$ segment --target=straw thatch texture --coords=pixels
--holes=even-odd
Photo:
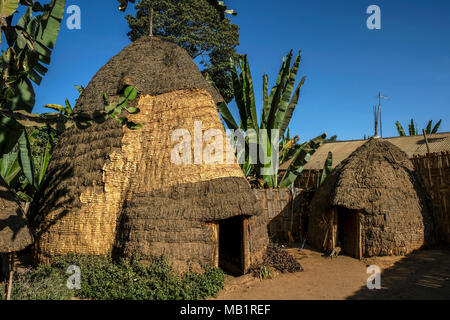
[[[134,195],[132,200],[126,202],[119,222],[115,250],[118,255],[131,257],[136,254],[145,259],[151,256],[165,254],[170,260],[174,269],[179,271],[186,270],[189,263],[210,263],[214,262],[217,247],[214,231],[206,222],[211,221],[217,221],[239,215],[258,215],[260,209],[252,196],[251,191],[243,178],[229,177],[194,183],[186,183]],[[254,247],[255,251],[250,254],[256,253],[258,248]]]
[[[136,132],[126,131],[124,137],[125,155],[128,163],[135,163],[136,171],[130,185],[131,195],[123,209],[117,229],[116,248],[115,252],[120,255],[131,256],[136,253],[144,257],[166,253],[176,270],[184,270],[191,259],[200,262],[211,262],[216,244],[213,238],[213,230],[207,227],[206,222],[216,221],[239,215],[251,216],[259,214],[258,203],[234,158],[233,151],[229,154],[223,153],[214,164],[176,164],[171,161],[172,152],[179,141],[172,141],[171,134],[175,129],[185,129],[193,139],[189,147],[194,161],[194,122],[201,121],[203,132],[213,128],[219,131],[224,139],[220,143],[224,151],[230,148],[212,99],[206,90],[180,90],[154,97],[150,96],[143,96],[138,103],[141,112],[131,117],[133,121],[143,124],[143,128]],[[212,143],[200,142],[204,150]],[[231,154],[233,163],[226,164],[227,157]]]
[[[325,240],[332,223],[329,210],[334,207],[340,207],[359,212],[361,219],[361,244],[363,256],[386,255],[402,255],[419,248],[431,239],[432,222],[426,199],[415,174],[413,165],[406,154],[397,147],[390,143],[379,139],[371,139],[352,153],[348,158],[335,168],[315,194],[311,204],[308,237],[310,243],[317,248],[324,250],[329,250],[328,244]]]
[[[33,206],[34,220],[34,231],[36,236],[35,257],[38,261],[50,261],[54,256],[70,253],[102,255],[110,254],[115,240],[119,239],[116,252],[127,255],[138,247],[133,240],[152,239],[152,235],[141,235],[141,226],[136,224],[134,218],[148,220],[148,225],[161,223],[174,227],[174,235],[180,229],[193,228],[185,233],[195,233],[198,223],[240,215],[253,215],[259,213],[256,200],[235,160],[216,109],[217,94],[207,83],[187,53],[182,49],[154,38],[144,38],[127,47],[103,67],[92,80],[77,101],[76,111],[92,112],[102,105],[102,92],[117,96],[125,82],[136,87],[140,94],[135,103],[140,110],[138,114],[127,116],[130,120],[143,125],[143,129],[132,131],[119,125],[116,120],[109,120],[86,129],[73,128],[66,131],[61,137],[54,151],[42,192]],[[198,140],[198,134],[194,129],[196,121],[201,121],[200,135],[213,128],[223,137],[222,141],[217,137],[202,142],[203,151],[212,145],[222,145],[223,154],[211,152],[217,163],[207,164],[203,161],[197,164],[175,164],[171,161],[172,151],[181,141],[172,141],[172,134],[175,129],[184,129],[192,138],[190,147],[192,156],[196,153],[193,142]],[[195,222],[177,220],[179,215],[175,208],[198,213]],[[179,197],[187,187],[200,183],[196,188],[208,194],[197,194],[198,200],[188,199],[195,194],[186,193],[187,200]],[[196,237],[179,234],[166,243],[166,252],[171,253],[170,241],[177,241],[179,245]],[[161,212],[166,212],[168,221],[158,218]],[[194,250],[186,254],[195,258],[197,254]],[[128,231],[137,233],[135,237],[125,235]],[[206,201],[201,207],[197,208],[202,199]],[[174,260],[178,259],[177,253],[173,251]]]
[[[440,153],[432,153],[425,156],[417,156],[412,159],[417,173],[421,176],[424,188],[431,201],[433,209],[433,218],[436,235],[438,240],[443,243],[450,244],[450,152],[444,152]]]
[[[23,249],[32,243],[32,238],[27,225],[27,221],[18,201],[14,193],[9,190],[6,184],[0,176],[0,253],[9,253],[19,251]]]

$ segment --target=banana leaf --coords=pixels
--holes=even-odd
[[[395,123],[397,128],[397,130],[399,134],[399,136],[406,136],[406,134],[402,126],[399,121],[395,121],[397,122]]]
[[[5,182],[9,185],[11,185],[12,181],[17,177],[21,170],[21,168],[19,162],[19,158],[18,151],[14,150],[9,153],[4,155],[0,160],[0,173]]]
[[[290,103],[291,96],[294,86],[300,62],[300,52],[296,58],[287,78],[285,87],[283,89],[281,96],[280,102],[276,110],[275,114],[274,129],[281,129],[282,124],[286,114],[286,112]]]
[[[292,185],[303,170],[304,167],[311,157],[322,144],[325,140],[327,135],[325,133],[301,145],[297,151],[292,161],[287,170],[283,176],[279,184],[279,188],[287,188],[292,186]]]
[[[430,120],[427,125],[425,130],[426,134],[431,134],[432,128],[432,122],[434,121]]]
[[[287,83],[290,72],[290,67],[292,56],[292,49],[286,59],[280,72],[275,89],[273,92],[273,96],[268,98],[271,104],[269,114],[267,120],[267,129],[277,129],[275,126],[277,110],[278,110],[280,101],[282,96],[285,85]]]
[[[431,134],[433,134],[437,133],[438,130],[442,122],[442,119],[440,119],[434,127],[431,132]]]
[[[46,145],[45,149],[41,157],[39,171],[39,175],[37,183],[38,188],[40,186],[47,171],[51,156],[51,146],[50,139],[48,139]]]
[[[318,186],[322,185],[326,178],[331,172],[332,171],[333,157],[332,152],[329,152],[327,157],[320,177],[319,184]]]
[[[30,184],[34,185],[35,180],[34,179],[34,164],[31,152],[31,149],[29,141],[28,136],[24,129],[18,141],[19,147],[19,159],[22,170],[25,176]]]
[[[239,127],[233,117],[226,103],[222,101],[223,102],[219,102],[217,106],[218,106],[219,113],[221,114],[222,118],[226,124],[228,128],[233,130],[237,130]]]

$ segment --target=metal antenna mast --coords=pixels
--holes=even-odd
[[[378,111],[379,120],[380,128],[380,136],[383,137],[382,128],[382,121],[381,104],[381,100],[383,99],[387,101],[389,101],[389,98],[386,96],[381,95],[381,92],[379,92],[378,95],[379,100]]]

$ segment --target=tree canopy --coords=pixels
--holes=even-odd
[[[150,10],[153,9],[153,34],[164,40],[174,43],[184,48],[203,68],[202,72],[207,73],[215,83],[226,102],[230,102],[234,96],[231,77],[229,73],[230,69],[230,58],[237,58],[236,48],[239,44],[239,27],[235,25],[226,17],[225,13],[236,14],[231,10],[227,10],[221,1],[207,0],[141,0],[136,3],[136,16],[126,15],[130,28],[128,35],[132,41],[149,34],[150,26]]]

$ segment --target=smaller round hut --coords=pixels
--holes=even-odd
[[[412,163],[404,152],[389,142],[372,138],[352,153],[349,157],[339,164],[327,178],[312,199],[310,213],[308,231],[308,238],[311,245],[329,253],[334,247],[340,247],[344,253],[357,258],[382,255],[403,255],[421,247],[431,240],[432,219],[425,197],[418,180],[414,173],[414,168]]]

